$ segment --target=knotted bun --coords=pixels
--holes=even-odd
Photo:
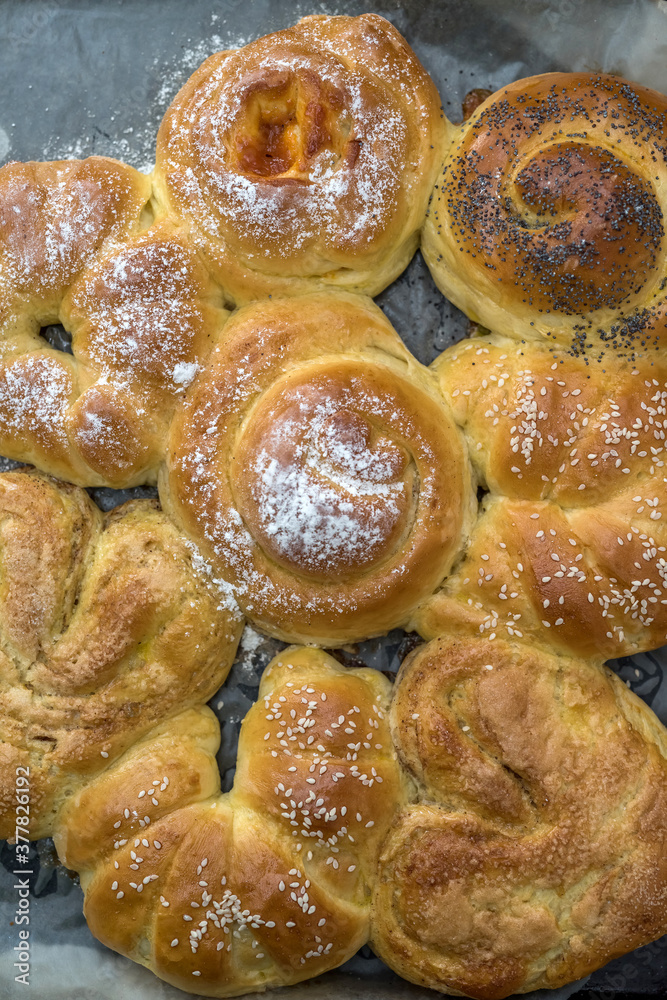
[[[115,759],[158,721],[188,705],[203,703],[218,689],[232,664],[242,625],[241,616],[200,569],[201,559],[151,501],[134,501],[104,517],[83,491],[32,472],[0,474],[0,685],[0,719],[0,835],[7,838],[15,832],[14,789],[16,766],[30,769],[30,834],[34,838],[50,835],[58,803]]]
[[[375,670],[347,670],[319,650],[287,649],[264,672],[257,701],[243,722],[233,791],[220,797],[215,751],[218,743],[218,725],[208,709],[191,710],[162,725],[114,766],[63,806],[55,839],[63,861],[81,872],[87,920],[94,934],[107,945],[137,960],[179,988],[220,997],[297,982],[328,970],[349,958],[369,937],[370,882],[374,876],[379,845],[404,794],[404,781],[394,757],[386,715],[390,684]]]
[[[665,344],[667,308],[665,291],[667,272],[665,229],[667,178],[663,144],[667,121],[667,98],[662,94],[614,77],[597,74],[552,73],[521,80],[494,94],[464,123],[450,145],[424,230],[423,251],[437,285],[467,315],[498,333],[528,338],[547,337],[581,351],[608,345],[630,356]]]
[[[402,665],[390,715],[400,757],[420,788],[419,801],[405,809],[383,845],[373,907],[372,944],[378,955],[406,979],[447,993],[494,1000],[543,987],[554,988],[581,977],[615,957],[667,932],[667,740],[662,725],[616,676],[592,663],[555,655],[532,644],[444,636],[415,651]]]
[[[409,353],[383,315],[369,300],[342,294],[318,293],[244,307],[231,318],[206,368],[186,396],[172,427],[168,475],[159,487],[167,510],[200,545],[223,579],[229,581],[245,614],[278,638],[332,645],[380,633],[404,623],[421,598],[431,593],[448,572],[465,539],[474,501],[470,471],[456,428],[430,374]]]
[[[204,248],[218,279],[237,303],[269,294],[290,294],[325,284],[376,295],[404,269],[415,251],[439,160],[443,123],[437,89],[405,41],[389,22],[372,13],[354,17],[307,16],[294,27],[268,35],[236,51],[218,53],[210,57],[183,87],[165,116],[158,135],[155,188],[161,209],[186,222],[196,243]]]

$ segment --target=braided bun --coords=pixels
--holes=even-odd
[[[486,100],[460,129],[449,148],[424,231],[423,251],[436,283],[448,297],[474,319],[498,333],[528,338],[547,337],[580,350],[608,346],[630,356],[665,343],[667,265],[663,222],[667,209],[663,139],[667,123],[667,97],[643,87],[605,75],[554,73],[517,81]]]
[[[654,648],[667,640],[667,528],[665,524],[665,402],[667,398],[667,372],[660,361],[638,360],[632,365],[609,354],[599,363],[557,352],[533,341],[518,350],[515,341],[493,335],[474,338],[450,348],[434,364],[444,393],[464,430],[482,485],[489,490],[464,559],[439,591],[416,615],[413,623],[424,636],[433,637],[448,629],[450,620],[463,621],[492,636],[545,638],[554,647],[586,656],[612,657]]]
[[[405,809],[383,845],[373,907],[373,947],[390,966],[411,981],[448,993],[490,1000],[543,987],[554,988],[582,977],[612,958],[667,932],[667,739],[660,723],[614,674],[584,661],[556,656],[533,645],[444,636],[415,651],[402,665],[390,716],[399,754],[420,788],[419,801]]]
[[[318,649],[287,649],[269,665],[262,679],[258,699],[242,725],[234,790],[220,797],[215,752],[218,741],[218,725],[208,709],[191,710],[162,725],[113,767],[64,805],[55,839],[61,858],[81,873],[87,919],[93,933],[112,948],[134,958],[180,988],[220,997],[292,983],[317,975],[345,961],[367,940],[369,927],[369,886],[375,870],[379,845],[403,796],[403,781],[393,753],[385,715],[390,685],[376,670],[346,670]]]
[[[185,85],[164,117],[158,136],[155,184],[160,206],[189,225],[193,240],[204,248],[217,277],[236,302],[271,294],[294,294],[319,284],[376,294],[405,268],[416,248],[438,162],[443,125],[438,94],[430,78],[393,25],[375,14],[352,17],[313,16],[302,19],[295,27],[271,34],[238,50],[212,55]]]
[[[83,491],[34,473],[0,474],[0,696],[3,704],[0,719],[0,836],[9,837],[15,830],[15,768],[30,768],[30,835],[35,838],[50,835],[58,803],[114,759],[158,721],[189,705],[203,703],[218,689],[232,664],[241,629],[241,619],[201,572],[189,547],[152,501],[134,501],[104,517]]]
[[[248,617],[279,638],[333,645],[381,633],[404,622],[421,598],[431,593],[448,571],[465,538],[474,500],[469,469],[458,434],[429,373],[414,360],[379,310],[368,300],[341,294],[319,293],[244,307],[228,323],[206,369],[189,392],[172,428],[168,478],[161,483],[161,494],[169,512],[202,547],[221,575],[233,585],[238,601]]]

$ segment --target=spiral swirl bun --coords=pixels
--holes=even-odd
[[[229,322],[206,370],[193,385],[172,427],[168,474],[160,488],[168,510],[206,550],[223,578],[231,583],[246,614],[275,636],[329,645],[380,633],[403,622],[421,597],[429,594],[449,569],[465,537],[473,503],[469,467],[450,415],[427,371],[410,356],[381,312],[369,301],[342,294],[316,294],[243,308]]]
[[[667,97],[614,77],[585,74],[547,74],[519,81],[489,98],[461,128],[449,149],[424,232],[424,253],[438,286],[470,316],[496,332],[525,337],[546,336],[581,350],[602,345],[632,355],[665,344],[667,333],[665,216],[667,212],[664,136],[667,125]]]
[[[446,993],[493,1000],[543,987],[554,988],[581,977],[612,958],[667,931],[667,840],[667,743],[663,726],[615,675],[589,662],[553,655],[532,644],[444,636],[418,649],[401,667],[390,719],[400,756],[419,786],[418,801],[404,810],[383,845],[373,907],[372,934],[373,949],[403,977]]]
[[[6,473],[0,476],[0,645],[0,775],[0,835],[7,838],[15,833],[15,768],[30,768],[30,836],[50,836],[58,802],[109,764],[157,722],[189,705],[201,704],[217,690],[231,666],[241,630],[241,617],[200,569],[196,555],[152,501],[134,501],[104,517],[83,491],[35,473]]]
[[[164,118],[158,137],[155,185],[162,208],[189,224],[194,239],[205,248],[218,278],[236,302],[272,293],[291,294],[321,283],[376,294],[401,272],[414,253],[438,163],[442,123],[439,99],[433,83],[399,33],[383,18],[370,14],[357,17],[306,17],[294,27],[267,36],[236,51],[212,55],[181,90]]]

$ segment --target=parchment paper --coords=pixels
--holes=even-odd
[[[435,79],[448,117],[459,121],[463,96],[474,87],[494,89],[523,76],[555,69],[612,71],[667,92],[667,3],[663,0],[453,0],[375,4],[344,0],[295,4],[285,0],[143,0],[22,0],[0,2],[0,164],[12,159],[50,159],[99,153],[114,156],[148,172],[153,166],[155,133],[167,105],[196,66],[214,50],[234,47],[310,13],[359,13],[371,9],[389,18],[402,31]],[[16,943],[13,847],[0,845],[0,1000],[14,1000],[31,992],[42,1000],[176,1000],[187,995],[158,981],[152,974],[99,945],[89,933],[82,915],[82,893],[74,877],[59,866],[50,841],[37,842],[31,854],[31,970],[29,987],[14,983],[13,950]],[[468,331],[468,322],[436,289],[419,254],[403,276],[377,299],[412,351],[425,364]],[[282,645],[247,628],[229,680],[211,703],[222,724],[222,743],[219,758],[224,790],[232,786],[239,723],[255,698],[260,672]],[[436,996],[394,977],[366,948],[342,970],[275,994],[297,1000],[351,1000],[362,997],[407,999]],[[601,999],[629,989],[663,997],[667,991],[667,937],[609,965],[588,979],[587,994]],[[611,664],[667,723],[667,647],[660,651]],[[396,632],[338,653],[343,661],[395,672],[412,639]],[[90,492],[105,510],[126,499],[129,493],[97,489]],[[562,1000],[583,987],[584,982],[543,995]],[[55,329],[54,341],[65,347],[61,332]],[[156,495],[148,488],[131,495]]]

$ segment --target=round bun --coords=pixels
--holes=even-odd
[[[321,285],[377,294],[404,269],[414,253],[437,169],[444,126],[437,89],[405,41],[389,22],[372,13],[356,17],[307,16],[294,27],[268,35],[240,49],[211,56],[182,88],[165,116],[158,134],[155,189],[162,210],[186,223],[195,242],[204,248],[218,280],[236,303],[271,294],[291,294]]]
[[[188,393],[172,427],[168,473],[160,489],[167,510],[201,546],[221,576],[233,586],[237,601],[250,619],[278,638],[334,645],[375,635],[405,623],[412,610],[443,580],[464,543],[474,503],[471,474],[458,432],[430,374],[411,356],[379,309],[369,300],[340,293],[317,293],[244,307],[231,318],[207,366]]]
[[[187,706],[202,704],[220,687],[233,661],[243,622],[236,608],[228,605],[200,567],[201,559],[151,500],[133,501],[104,516],[83,491],[35,473],[16,472],[0,474],[0,639],[3,651],[0,655],[0,837],[14,836],[17,767],[30,769],[30,836],[36,838],[50,836],[57,810],[66,797],[103,769],[157,722]]]
[[[443,292],[469,316],[495,332],[522,337],[546,337],[581,349],[609,345],[628,356],[667,342],[667,244],[664,219],[667,215],[667,169],[662,142],[667,126],[667,96],[614,77],[597,74],[552,73],[517,81],[488,98],[452,138],[424,229],[423,252],[435,280]]]
[[[344,962],[369,938],[370,884],[374,877],[379,846],[404,795],[404,781],[394,755],[386,714],[391,686],[378,671],[344,669],[322,651],[311,649],[286,649],[265,669],[257,701],[243,721],[233,790],[221,797],[215,753],[219,740],[218,724],[209,709],[190,710],[161,726],[98,779],[65,804],[54,839],[63,862],[81,872],[86,917],[94,934],[110,947],[137,960],[177,987],[217,998],[293,983],[319,974]]]
[[[447,993],[489,1000],[542,988],[555,988],[584,976],[611,959],[667,931],[667,741],[665,730],[649,709],[611,672],[581,660],[555,656],[528,644],[446,636],[423,646],[403,663],[390,717],[398,752],[419,787],[418,801],[404,809],[383,845],[373,903],[372,944],[379,956],[406,979]]]

